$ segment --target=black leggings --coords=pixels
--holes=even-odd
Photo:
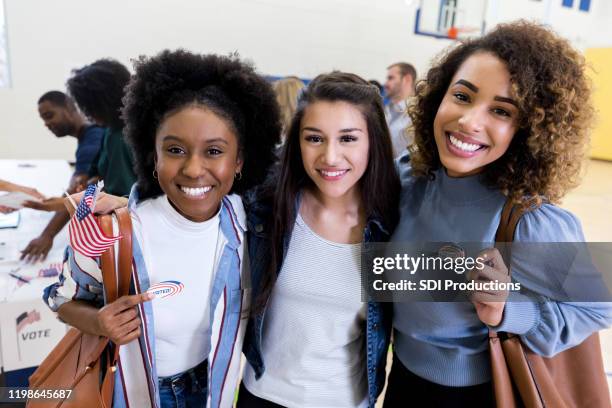
[[[236,403],[236,408],[284,408],[283,406],[269,401],[258,397],[249,392],[242,382],[239,391],[237,405]]]
[[[450,387],[434,383],[420,377],[409,371],[401,362],[394,353],[392,368],[388,380],[388,384],[384,401],[384,408],[391,408],[413,406],[424,406],[434,408],[452,408],[495,407],[492,385],[490,382],[474,386],[460,387]]]

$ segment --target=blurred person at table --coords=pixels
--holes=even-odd
[[[67,83],[68,90],[78,107],[90,121],[105,128],[100,150],[93,162],[89,172],[90,179],[88,184],[98,180],[104,180],[104,191],[111,194],[121,196],[128,196],[136,178],[133,167],[134,163],[133,155],[124,138],[124,121],[120,114],[123,104],[124,89],[130,79],[130,74],[127,68],[118,61],[110,59],[101,59],[74,71]]]
[[[74,193],[83,190],[89,177],[89,170],[94,159],[99,152],[104,132],[102,127],[88,123],[84,116],[78,111],[73,100],[61,91],[48,91],[38,99],[38,112],[46,127],[58,138],[69,136],[75,137],[77,141],[76,159],[75,170],[69,182],[67,192]],[[24,207],[45,211],[56,211],[54,215],[40,235],[31,241],[22,252],[22,259],[33,262],[46,257],[53,244],[54,237],[59,233],[69,220],[69,214],[64,206],[62,197],[54,197],[41,201],[30,201],[25,203]]]
[[[101,59],[74,71],[67,82],[67,88],[79,109],[91,122],[105,128],[100,149],[90,166],[88,184],[102,179],[105,184],[105,191],[114,195],[125,196],[129,195],[130,189],[136,179],[133,168],[133,159],[131,151],[125,142],[123,134],[124,122],[120,115],[124,90],[130,78],[130,73],[124,65],[115,60],[107,59]],[[30,243],[22,252],[22,259],[31,262],[45,258],[52,246],[52,241],[42,235]]]
[[[34,188],[29,187],[20,185],[1,179],[0,180],[0,192],[23,192],[30,195],[34,196],[40,200],[44,200],[45,196],[39,192]],[[0,205],[0,213],[4,214],[9,213],[15,210],[15,208],[8,207]]]
[[[56,137],[61,138],[69,135],[77,139],[77,148],[75,154],[75,170],[71,180],[71,186],[80,191],[85,187],[91,165],[99,152],[105,129],[97,125],[89,123],[82,113],[78,111],[74,102],[71,98],[61,91],[48,91],[38,99],[38,112],[45,125]]]

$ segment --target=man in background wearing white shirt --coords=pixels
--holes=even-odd
[[[406,113],[408,99],[414,96],[417,73],[413,65],[405,62],[399,62],[391,65],[387,68],[387,79],[384,85],[385,91],[389,101],[385,108],[385,114],[390,131],[393,145],[394,157],[398,157],[407,147],[413,143],[414,136],[406,131],[411,124],[411,120]]]

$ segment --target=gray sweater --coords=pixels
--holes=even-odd
[[[406,368],[429,381],[449,386],[470,386],[490,381],[490,364],[488,356],[487,328],[478,318],[474,308],[470,302],[438,303],[413,302],[409,303],[394,303],[394,333],[395,351]],[[433,181],[413,177],[408,162],[399,160],[399,169],[402,182],[401,220],[391,241],[398,242],[476,242],[493,243],[505,198],[499,191],[486,187],[477,176],[454,178],[447,176],[444,169],[438,170]],[[593,332],[612,325],[612,303],[554,301],[556,286],[543,284],[547,278],[536,268],[515,268],[513,261],[512,277],[528,288],[520,293],[510,292],[501,324],[495,330],[519,334],[526,345],[539,354],[550,356],[580,343]],[[584,238],[579,220],[570,213],[556,206],[546,204],[522,217],[517,227],[515,242],[582,242]]]

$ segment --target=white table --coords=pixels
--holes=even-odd
[[[45,261],[29,264],[19,260],[20,252],[34,238],[40,234],[54,214],[23,208],[20,212],[20,225],[14,229],[0,229],[0,297],[0,366],[5,372],[38,365],[65,333],[67,327],[60,322],[42,301],[43,289],[57,280],[57,276],[48,278],[39,277],[41,270],[61,267],[63,253],[68,241],[66,227],[55,237],[53,246]],[[23,185],[34,187],[47,196],[60,196],[68,185],[72,171],[66,161],[58,160],[0,160],[0,178]],[[9,275],[9,272],[31,280],[25,283]]]

